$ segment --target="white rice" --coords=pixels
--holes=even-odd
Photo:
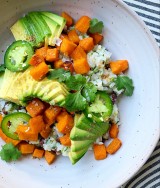
[[[89,64],[91,68],[96,68],[94,67],[101,68],[105,67],[106,64],[108,64],[111,57],[111,53],[105,49],[106,48],[100,45],[96,45],[93,50],[88,53],[87,55],[87,59]]]
[[[114,104],[113,106],[113,110],[112,114],[110,118],[112,122],[118,125],[120,124],[119,112],[117,104]]]
[[[43,146],[44,150],[51,151],[56,151],[58,154],[59,152],[64,156],[68,156],[68,154],[70,150],[70,148],[65,146],[64,146],[57,141],[56,139],[61,136],[63,136],[63,134],[59,133],[56,128],[57,127],[53,127],[52,132],[48,138],[44,140],[44,142]]]

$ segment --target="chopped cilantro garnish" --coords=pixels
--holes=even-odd
[[[52,69],[48,74],[47,78],[51,80],[57,79],[59,82],[63,82],[67,80],[71,75],[71,73],[70,72],[63,69]]]
[[[119,76],[114,80],[116,81],[114,81],[118,90],[124,89],[124,94],[127,96],[131,96],[133,93],[134,88],[132,79],[131,79],[127,76]]]
[[[0,155],[1,159],[6,161],[7,162],[14,161],[18,160],[21,156],[21,153],[12,143],[8,143],[3,146],[2,147],[1,152],[0,150]]]
[[[103,30],[104,25],[102,21],[97,21],[99,20],[95,18],[90,21],[90,25],[89,32],[92,33],[102,33],[102,28]]]

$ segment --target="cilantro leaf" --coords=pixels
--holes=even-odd
[[[99,20],[95,18],[91,20],[90,23],[90,27],[89,32],[92,33],[102,33],[102,28],[103,30],[104,25],[102,21],[97,21]]]
[[[1,66],[0,64],[0,73],[5,71],[5,67],[3,63]]]
[[[21,157],[21,153],[12,143],[8,143],[3,146],[2,147],[1,152],[0,150],[0,155],[1,159],[6,161],[7,162],[11,161],[15,161]]]
[[[95,85],[92,83],[90,82],[86,84],[83,89],[82,92],[83,97],[85,97],[88,102],[93,102],[95,100],[96,96],[97,89]]]
[[[74,76],[71,76],[67,79],[65,83],[70,90],[79,90],[83,87],[86,82],[86,78],[83,76],[79,74],[78,74]]]
[[[132,79],[131,79],[127,76],[119,76],[114,80],[116,81],[114,81],[118,90],[124,89],[124,94],[127,96],[131,96],[133,93],[134,88]]]
[[[86,99],[82,96],[80,91],[79,91],[75,93],[72,93],[68,94],[65,100],[65,105],[66,109],[70,112],[83,110],[85,109],[87,104]]]
[[[51,80],[57,79],[59,82],[63,82],[67,80],[71,75],[71,73],[70,72],[63,69],[54,69],[52,70],[48,73],[47,78]]]

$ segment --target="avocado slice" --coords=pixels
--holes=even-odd
[[[30,26],[28,20],[27,21],[26,17],[22,17],[24,18],[20,18],[10,29],[13,34],[13,35],[16,41],[17,40],[24,40],[30,42],[30,43],[33,47],[36,46],[36,39],[34,34],[30,28]]]
[[[44,34],[39,25],[33,17],[34,16],[25,15],[27,16],[25,16],[29,24],[29,27],[32,32],[33,33],[36,40],[36,47],[41,47],[44,43],[44,38],[45,38]]]
[[[67,94],[68,94],[60,83],[56,81],[49,80],[46,78],[40,81],[35,81],[30,75],[30,69],[25,70],[27,71],[15,73],[10,71],[6,69],[3,77],[1,87],[0,98],[6,100],[13,102],[17,104],[25,106],[27,104],[27,100],[34,98],[39,98],[43,101],[53,104],[53,100],[55,105],[55,103],[63,102],[65,98]],[[50,97],[47,101],[47,97],[48,92],[50,93]]]
[[[6,69],[4,74],[3,77],[3,81],[1,87],[0,98],[1,98],[5,100],[9,100],[8,95],[7,97],[7,93],[10,87],[12,87],[12,82],[16,76],[16,73],[14,73],[10,71],[7,69]],[[19,99],[17,98],[17,96],[15,100]]]
[[[34,23],[36,27],[40,29],[43,33],[42,36],[43,34],[44,38],[46,38],[52,35],[50,34],[52,33],[49,27],[39,12],[31,12],[28,14],[32,19],[33,20],[34,19],[35,20]]]
[[[54,39],[55,37],[59,37],[66,23],[66,20],[62,17],[57,15],[50,12],[30,12],[24,17],[19,19],[10,29],[13,34],[14,38],[17,40],[24,40],[30,42],[33,47],[41,47],[44,43],[44,41],[48,42],[49,45],[53,46],[55,45],[55,41]]]
[[[18,96],[22,94],[21,88],[20,87],[23,83],[21,79],[22,78],[22,74],[24,73],[21,72],[17,74],[12,74],[9,70],[9,72],[10,73],[6,74],[4,79],[7,79],[8,81],[9,82],[5,85],[9,85],[8,89],[6,91],[5,96],[6,100],[11,101],[18,104],[21,104],[19,100],[19,97]],[[8,79],[9,77],[13,79],[12,80],[10,79],[11,80]],[[16,91],[15,93],[15,89],[16,87]],[[2,90],[3,92],[3,87]]]
[[[73,127],[73,128],[70,135],[70,139],[73,141],[79,141],[88,140],[92,140],[92,141],[96,139],[96,135],[88,131],[86,131],[76,127]]]
[[[88,149],[88,147],[84,148],[83,149],[76,152],[71,151],[69,154],[69,157],[73,165],[74,164],[77,162],[84,156]]]
[[[109,127],[109,123],[108,122],[100,123],[96,123],[96,124],[91,121],[83,114],[80,115],[76,113],[74,121],[74,126],[70,133],[71,145],[71,150],[69,154],[69,157],[73,165],[74,164],[86,153],[84,153],[79,151],[83,150],[87,151],[90,146],[95,142],[97,138],[101,136],[108,131]]]
[[[0,91],[2,86],[4,78],[4,73],[0,73]]]
[[[45,22],[46,22],[52,33],[50,37],[48,39],[48,44],[52,46],[56,45],[55,44],[55,40],[54,39],[57,34],[58,30],[59,32],[60,26],[57,22],[56,22],[47,16],[39,12],[37,13],[41,14],[42,17]]]
[[[71,151],[75,152],[81,150],[82,150],[82,149],[87,147],[88,148],[93,144],[93,140],[85,140],[85,142],[83,141],[71,141],[71,147],[72,145],[71,150]]]
[[[66,23],[66,20],[62,17],[58,15],[54,14],[50,12],[46,12],[44,11],[40,13],[42,13],[42,14],[48,17],[54,21],[58,24],[60,25],[60,27],[58,31],[57,32],[56,36],[59,37],[62,31],[63,30]]]
[[[94,134],[98,134],[96,133],[100,134],[100,131],[98,127],[90,121],[91,120],[84,116],[86,115],[82,114],[78,119],[76,125],[76,127],[86,131],[88,131]],[[75,117],[77,116],[76,114]],[[94,126],[94,130],[93,128]]]

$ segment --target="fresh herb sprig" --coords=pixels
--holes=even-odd
[[[132,79],[131,79],[127,76],[117,76],[117,77],[114,81],[116,86],[118,90],[124,89],[124,94],[127,96],[131,96],[133,93],[134,88]]]
[[[18,160],[21,156],[21,153],[12,143],[8,143],[3,146],[2,147],[1,152],[0,150],[0,155],[1,159],[6,161],[7,162],[14,161]]]
[[[104,27],[104,25],[102,21],[97,21],[99,20],[95,18],[91,20],[90,23],[89,32],[92,33],[102,33],[102,31]]]
[[[65,100],[65,107],[68,111],[72,112],[73,111],[80,111],[84,110],[89,102],[93,102],[95,100],[96,96],[97,89],[95,85],[90,82],[87,82],[87,78],[79,74],[73,75],[70,74],[70,72],[63,69],[54,69],[53,71],[52,69],[48,75],[48,79],[52,79],[52,80],[56,79],[60,82],[63,82],[67,86],[70,91]]]

